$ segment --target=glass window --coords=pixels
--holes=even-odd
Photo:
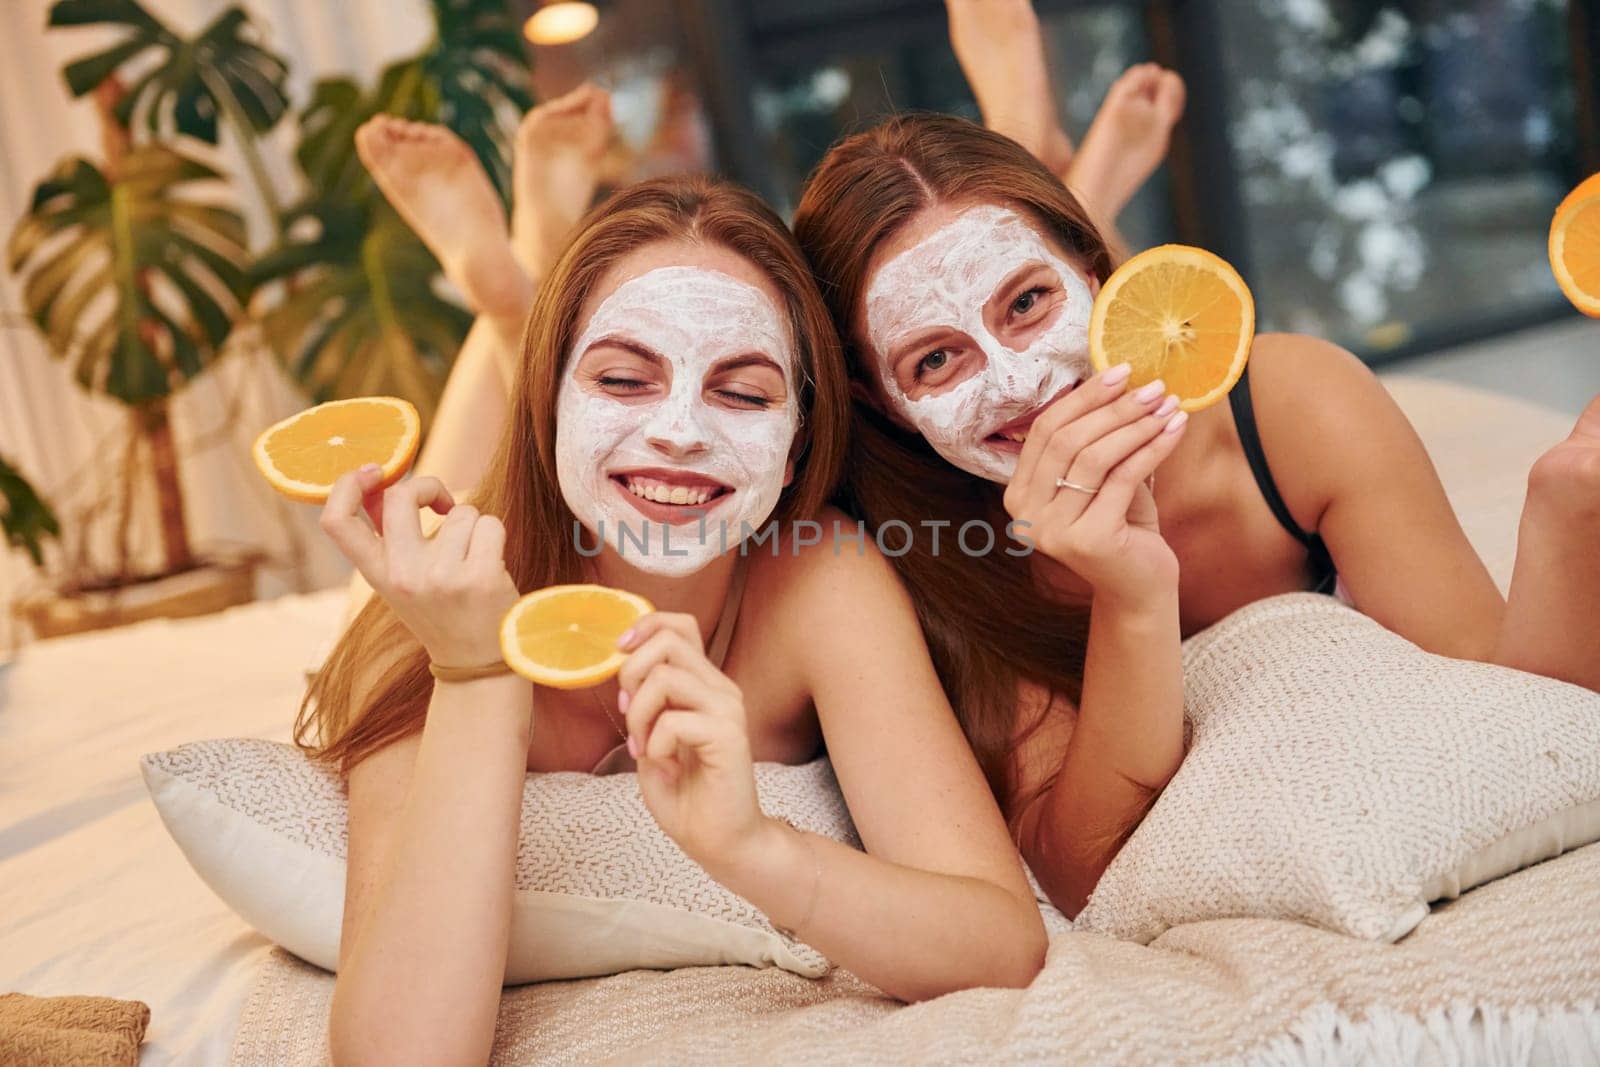
[[[781,210],[791,214],[805,177],[835,140],[897,109],[933,110],[979,120],[979,112],[951,49],[943,18],[913,19],[887,16],[851,35],[859,44],[829,38],[812,50],[757,58],[756,67],[764,73],[754,97],[758,126],[772,164]],[[1074,143],[1080,141],[1109,85],[1125,68],[1149,56],[1137,9],[1109,5],[1040,14],[1060,117]],[[1120,219],[1124,233],[1136,245],[1170,239],[1164,170],[1149,182]]]
[[[1460,337],[1557,304],[1559,297],[1546,260],[1549,217],[1575,175],[1573,78],[1568,65],[1565,0],[1221,0],[1217,5],[1232,143],[1247,227],[1248,268],[1263,327],[1315,333],[1373,355],[1425,337]]]

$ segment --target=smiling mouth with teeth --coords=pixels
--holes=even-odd
[[[691,507],[703,507],[732,491],[727,485],[703,479],[674,477],[671,481],[643,474],[624,473],[612,475],[612,480],[635,497],[661,505]]]

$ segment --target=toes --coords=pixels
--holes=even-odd
[[[387,155],[394,142],[395,130],[389,116],[380,114],[366,121],[355,131],[354,140],[358,156],[366,164],[370,166]]]
[[[1592,438],[1600,440],[1600,395],[1596,395],[1580,415],[1574,429],[1573,436]]]
[[[1157,105],[1170,122],[1176,122],[1184,110],[1186,102],[1186,87],[1182,78],[1176,72],[1163,71],[1160,77],[1156,98]]]

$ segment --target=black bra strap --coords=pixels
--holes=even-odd
[[[1296,522],[1283,500],[1270,471],[1257,427],[1251,399],[1247,367],[1229,394],[1229,400],[1242,449],[1261,493],[1271,512],[1283,528],[1307,549],[1314,591],[1331,594],[1336,587],[1337,573],[1332,557],[1320,535],[1307,532]]]
[[[1247,367],[1229,394],[1229,400],[1242,449],[1261,493],[1277,521],[1298,541],[1308,548],[1312,548],[1312,537],[1293,518],[1281,496],[1270,471],[1261,442],[1254,415]]]

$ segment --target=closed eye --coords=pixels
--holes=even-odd
[[[597,380],[598,384],[608,390],[613,390],[627,394],[632,394],[650,388],[652,383],[642,380],[610,375],[602,375]]]
[[[723,389],[724,390],[715,390],[715,395],[739,406],[755,409],[765,409],[770,407],[773,402],[770,398]]]

